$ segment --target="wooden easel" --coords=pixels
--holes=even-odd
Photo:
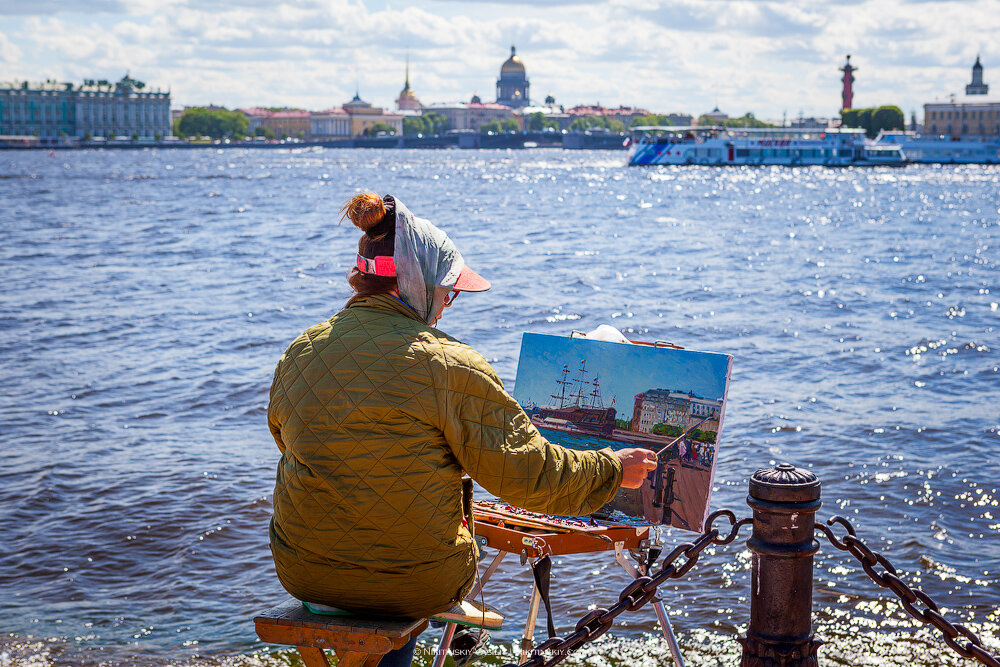
[[[518,554],[523,565],[533,564],[535,560],[545,555],[554,556],[587,553],[614,552],[616,561],[633,579],[644,575],[643,567],[638,568],[626,559],[625,550],[647,551],[650,547],[649,527],[600,527],[572,528],[529,517],[499,518],[495,511],[478,507],[473,504],[476,538],[480,548],[489,547],[498,551],[467,598],[472,599],[478,596],[483,586],[495,572],[507,554]],[[537,585],[533,583],[525,627],[520,646],[521,652],[519,662],[523,663],[529,658],[534,645],[534,631],[541,598]],[[653,598],[653,607],[676,666],[685,667],[660,595]]]

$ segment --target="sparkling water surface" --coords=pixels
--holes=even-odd
[[[285,598],[273,572],[266,540],[276,452],[264,419],[275,360],[298,332],[336,312],[349,296],[345,278],[360,234],[337,214],[342,201],[361,188],[394,195],[450,233],[471,265],[494,282],[491,293],[461,296],[440,327],[481,350],[512,386],[522,331],[562,334],[610,323],[634,337],[735,355],[712,506],[746,516],[747,477],[756,469],[781,460],[811,468],[823,481],[823,518],[842,513],[915,584],[1000,651],[1000,371],[1000,254],[1000,168],[976,166],[880,168],[627,168],[621,152],[524,151],[233,150],[0,152],[0,367],[4,380],[0,409],[4,457],[0,492],[0,665],[288,665],[290,653],[257,643],[250,617]],[[927,630],[918,630],[888,592],[868,580],[856,560],[824,543],[816,562],[815,619],[825,665],[965,665]],[[665,587],[666,603],[689,665],[734,665],[748,614],[749,554],[741,541],[708,551],[690,575]],[[552,584],[556,625],[567,632],[588,609],[613,603],[628,579],[606,554],[557,558]],[[651,609],[621,616],[610,634],[570,660],[576,664],[669,664]],[[511,556],[486,589],[486,599],[509,615],[494,643],[506,647],[521,632],[531,577]],[[694,535],[674,530],[662,533],[668,548]]]

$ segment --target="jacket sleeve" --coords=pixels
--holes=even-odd
[[[449,446],[462,468],[486,490],[513,505],[532,511],[566,515],[584,515],[595,511],[612,499],[620,486],[622,473],[620,461],[610,448],[594,451],[575,451],[549,442],[539,432],[515,400],[508,394],[494,371],[480,355],[469,348],[472,364],[449,365],[447,386],[441,408],[442,431]]]
[[[281,432],[281,426],[278,414],[278,404],[283,396],[283,392],[280,385],[280,379],[281,363],[284,359],[284,355],[276,367],[269,396],[269,402],[267,410],[267,420],[269,429],[274,440],[279,450],[283,454],[285,451],[285,445],[282,439]]]

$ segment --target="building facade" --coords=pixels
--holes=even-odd
[[[310,117],[310,128],[309,135],[311,139],[320,139],[346,138],[351,136],[351,120],[344,108],[332,108],[327,110],[312,113]]]
[[[512,44],[510,57],[503,63],[496,86],[496,103],[502,105],[513,108],[518,108],[530,105],[529,84],[524,65],[516,55],[516,49]]]
[[[274,134],[276,138],[307,138],[311,129],[311,113],[307,111],[295,110],[287,110],[285,111],[277,111],[270,113],[259,121],[260,126],[270,129]]]
[[[65,136],[76,136],[76,107],[75,96],[72,84],[60,84],[49,82],[33,86],[25,82],[18,87],[0,87],[0,135],[15,136],[34,136],[46,138]]]
[[[960,102],[959,101],[928,103],[924,105],[924,132],[933,135],[944,135],[956,140],[961,139],[997,139],[1000,135],[1000,101]]]
[[[447,119],[449,130],[468,131],[479,131],[481,125],[494,120],[503,120],[515,117],[513,111],[510,106],[494,103],[484,103],[480,101],[474,101],[467,103],[441,104],[425,107],[425,111],[441,114]],[[479,100],[478,96],[474,96],[472,100]]]
[[[352,137],[364,136],[377,124],[387,125],[393,129],[397,135],[402,135],[402,122],[403,116],[399,114],[387,113],[384,109],[377,107],[361,99],[358,92],[350,102],[343,104],[343,110],[349,115]]]
[[[566,110],[566,112],[571,118],[570,123],[574,118],[589,116],[598,116],[621,122],[626,128],[630,127],[633,119],[637,117],[651,115],[650,111],[645,109],[621,106],[614,108],[605,107],[600,105],[578,105]]]
[[[35,85],[25,82],[18,86],[0,87],[0,135],[33,135],[45,138],[64,137],[134,137],[148,138],[171,135],[170,92],[145,91],[145,84],[126,75],[116,83],[89,80],[78,86],[51,81]]]
[[[954,95],[948,101],[942,102],[933,102],[924,104],[924,114],[923,133],[933,135],[943,135],[955,140],[964,139],[995,140],[1000,139],[1000,101],[983,99],[979,97],[988,94],[989,86],[983,81],[983,67],[978,56],[972,68],[972,82],[965,87],[966,97],[958,101]]]
[[[270,129],[277,138],[301,138],[313,140],[340,139],[361,136],[378,122],[394,129],[397,135],[402,133],[402,115],[389,113],[366,102],[356,95],[354,99],[342,106],[316,112],[297,110],[273,110],[258,108],[244,108],[239,110],[249,119],[248,132],[253,135],[260,126]]]

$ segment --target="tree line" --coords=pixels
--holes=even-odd
[[[222,109],[214,110],[196,106],[186,110],[174,123],[174,134],[180,138],[205,136],[215,139],[239,139],[248,136],[249,119],[241,112]],[[898,106],[889,105],[860,109],[845,109],[841,114],[843,127],[864,129],[869,137],[875,137],[880,131],[905,129],[905,117]],[[429,112],[419,116],[403,118],[403,134],[431,136],[445,134],[450,128],[448,119],[441,113]],[[577,132],[600,130],[616,133],[626,132],[625,122],[601,115],[586,115],[575,118],[568,126],[568,131]],[[704,115],[697,119],[696,124],[701,126],[718,125],[732,127],[771,128],[776,126],[757,119],[750,111],[742,116],[719,121]],[[559,122],[546,116],[541,112],[534,112],[524,118],[524,130],[531,132],[560,130]],[[522,128],[514,118],[492,120],[479,126],[483,134],[518,132]],[[651,114],[633,117],[628,126],[671,125],[671,116]],[[397,131],[386,123],[378,123],[364,131],[366,136],[394,135]],[[273,131],[266,127],[257,127],[253,134],[270,139],[276,138]]]
[[[246,136],[249,125],[249,119],[240,111],[212,110],[201,107],[194,107],[186,110],[174,123],[174,134],[180,138],[208,136],[214,139],[231,138],[242,138]]]
[[[879,107],[855,109],[846,109],[841,112],[842,126],[850,128],[864,128],[869,138],[875,138],[882,130],[901,130],[905,128],[905,117],[901,109],[894,105],[885,105]]]

